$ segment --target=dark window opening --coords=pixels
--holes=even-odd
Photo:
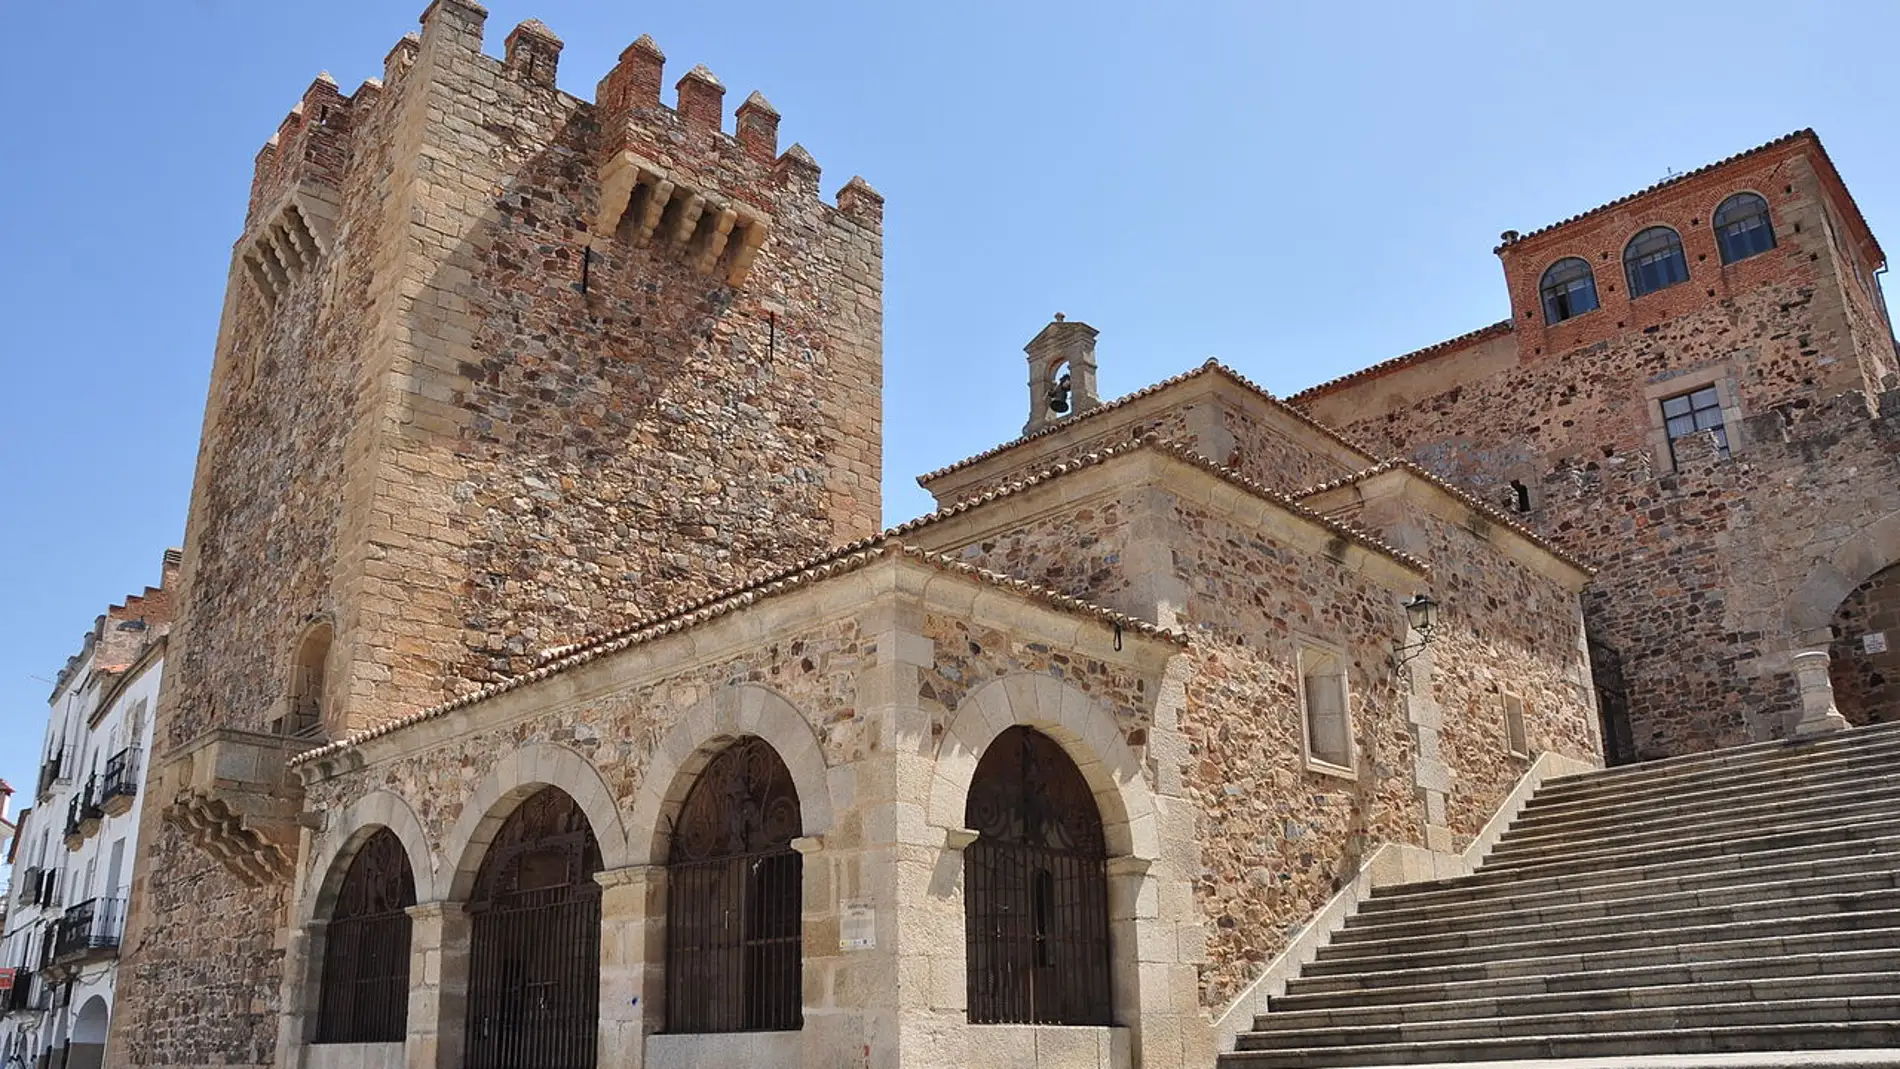
[[[1593,274],[1587,262],[1580,258],[1572,257],[1557,261],[1546,270],[1540,283],[1540,292],[1546,322],[1553,324],[1598,308],[1598,301]]]
[[[1105,839],[1093,794],[1076,766],[1053,740],[1027,728],[1011,727],[998,736],[982,757],[972,782],[964,819],[979,837],[964,850],[969,1019],[978,1024],[1110,1025],[1113,1019],[1110,983]]]
[[[602,866],[599,847],[585,815],[568,794],[548,786],[526,799],[504,823],[486,852],[470,903],[470,940],[465,1069],[595,1069],[600,958],[600,886],[593,878]]]
[[[1531,501],[1529,488],[1520,481],[1513,478],[1510,483],[1513,493],[1513,507],[1516,512],[1527,512],[1531,510]]]
[[[1714,214],[1713,221],[1722,262],[1728,264],[1774,249],[1776,242],[1768,205],[1764,198],[1752,193],[1738,193],[1723,201]]]
[[[688,793],[674,830],[668,863],[668,921],[666,949],[667,1031],[676,1033],[794,1030],[802,1027],[802,857],[790,845],[801,833],[802,819],[797,791],[782,759],[764,740],[747,736],[709,762]]]
[[[351,859],[324,935],[324,950],[315,1043],[402,1042],[406,1035],[412,919],[406,910],[416,902],[413,876],[404,847],[394,833],[384,827],[373,833]]]
[[[1713,385],[1662,400],[1662,410],[1673,465],[1676,461],[1676,442],[1697,433],[1711,432],[1715,435],[1720,456],[1726,458],[1731,454],[1717,389]]]
[[[1645,229],[1634,237],[1625,248],[1624,259],[1631,297],[1639,297],[1687,280],[1689,275],[1680,239],[1674,230],[1664,225]]]

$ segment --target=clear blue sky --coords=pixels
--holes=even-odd
[[[1367,3],[661,3],[493,0],[489,51],[522,19],[539,16],[566,40],[560,84],[586,98],[624,44],[650,32],[669,56],[668,82],[704,62],[727,84],[729,105],[761,88],[783,114],[782,143],[803,142],[824,167],[828,194],[858,172],[886,194],[886,519],[898,521],[927,508],[911,477],[1013,436],[1025,416],[1023,344],[1058,310],[1099,327],[1102,392],[1115,396],[1217,355],[1281,394],[1503,318],[1508,308],[1492,247],[1502,229],[1529,230],[1806,125],[1818,129],[1876,233],[1900,249],[1900,118],[1891,81],[1900,4],[1647,3],[1574,5]],[[0,307],[7,377],[0,398],[0,776],[32,789],[51,679],[106,605],[157,579],[161,550],[180,543],[229,249],[240,229],[254,154],[319,69],[352,92],[420,13],[423,0],[175,1],[7,4],[0,116]]]

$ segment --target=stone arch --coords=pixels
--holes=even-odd
[[[631,845],[631,864],[664,863],[670,847],[667,817],[677,812],[700,771],[730,742],[743,735],[757,736],[769,744],[788,768],[799,797],[803,836],[819,836],[832,827],[833,817],[827,766],[818,736],[810,721],[788,700],[770,688],[755,683],[726,686],[688,711],[668,732],[654,752],[632,806],[629,827],[640,830]]]
[[[1805,578],[1789,599],[1787,619],[1789,635],[1796,644],[1827,646],[1828,630],[1836,610],[1844,599],[1865,581],[1888,566],[1900,561],[1900,509],[1875,521],[1839,544],[1829,557],[1814,564]]]
[[[109,1010],[102,996],[94,994],[84,1003],[74,1019],[71,1042],[76,1045],[85,1044],[102,1045],[106,1042]]]
[[[340,812],[334,831],[323,840],[308,871],[313,881],[298,908],[301,922],[328,915],[355,853],[379,828],[388,828],[403,844],[415,883],[417,902],[430,902],[438,900],[437,876],[440,864],[430,849],[427,835],[419,818],[406,800],[390,791],[377,790],[346,805]]]
[[[1010,726],[1035,728],[1058,743],[1075,763],[1094,793],[1110,855],[1153,860],[1160,856],[1156,807],[1138,757],[1125,740],[1113,712],[1076,687],[1050,676],[1023,673],[1002,677],[976,688],[960,705],[938,750],[927,814],[930,824],[949,830],[962,828],[970,786],[978,763],[992,741]]]
[[[453,866],[446,881],[437,884],[449,900],[464,901],[469,897],[489,844],[516,806],[543,787],[555,786],[570,796],[586,816],[600,849],[603,868],[614,869],[630,864],[629,840],[613,795],[599,771],[588,759],[568,747],[550,743],[528,743],[500,760],[475,789],[443,843],[442,857]]]

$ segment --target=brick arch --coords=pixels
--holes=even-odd
[[[629,841],[616,803],[603,777],[589,760],[571,748],[551,743],[531,743],[502,758],[476,788],[444,841],[442,855],[454,865],[443,889],[448,900],[461,901],[468,899],[490,842],[517,805],[544,787],[555,786],[570,796],[586,816],[600,848],[603,867],[610,870],[629,864]]]
[[[388,790],[376,790],[347,804],[340,812],[333,832],[323,839],[309,871],[318,882],[305,894],[299,907],[300,919],[306,922],[328,914],[356,851],[379,829],[388,828],[403,845],[413,875],[418,903],[436,901],[438,893],[437,878],[439,866],[421,822],[406,800]]]
[[[1787,622],[1790,636],[1798,644],[1824,643],[1834,615],[1841,602],[1861,584],[1881,570],[1900,561],[1900,509],[1875,521],[1842,542],[1828,558],[1815,563],[1788,602]]]
[[[631,845],[631,864],[663,863],[670,848],[667,817],[677,812],[697,775],[728,743],[741,736],[757,736],[770,745],[787,766],[798,792],[803,836],[817,836],[832,828],[833,816],[827,765],[815,729],[790,701],[772,689],[755,683],[727,686],[693,707],[671,728],[655,751],[632,806],[629,826],[638,830]]]
[[[1024,673],[1006,676],[980,686],[962,701],[938,750],[927,817],[930,824],[946,829],[962,829],[970,784],[982,756],[992,741],[1009,727],[1022,726],[1038,730],[1056,741],[1075,763],[1093,791],[1110,854],[1152,860],[1160,856],[1156,808],[1140,762],[1123,737],[1114,713],[1074,686],[1050,676]]]

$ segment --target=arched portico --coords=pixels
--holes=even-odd
[[[1787,602],[1786,633],[1789,638],[1789,661],[1800,693],[1801,707],[1794,730],[1801,735],[1849,727],[1836,705],[1830,669],[1834,617],[1844,601],[1872,577],[1900,561],[1900,510],[1873,522],[1840,543],[1831,554],[1813,565]]]
[[[498,760],[464,805],[461,814],[443,842],[442,857],[454,867],[443,888],[446,900],[466,902],[490,842],[519,804],[544,787],[556,787],[569,796],[585,815],[599,844],[603,867],[611,870],[631,863],[631,848],[624,821],[603,776],[586,757],[567,747],[550,743],[532,743]]]

